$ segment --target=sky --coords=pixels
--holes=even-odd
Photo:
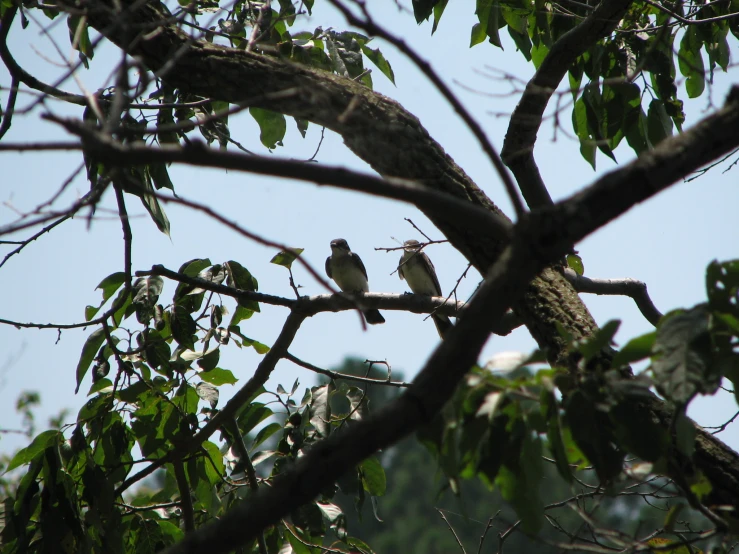
[[[409,218],[434,240],[444,238],[419,211],[408,205],[326,187],[235,172],[172,166],[169,171],[179,196],[209,205],[247,229],[273,241],[305,249],[304,259],[321,272],[332,238],[345,238],[365,262],[372,291],[402,293],[408,289],[394,272],[400,254],[375,251],[376,247],[392,247],[409,238],[423,239],[404,218]],[[663,312],[705,301],[704,269],[711,260],[737,258],[736,208],[739,204],[736,172],[720,167],[694,181],[675,185],[587,238],[577,246],[589,278],[632,277],[646,282],[655,305]],[[122,234],[112,195],[107,193],[92,222],[83,216],[64,223],[0,267],[0,318],[37,323],[73,323],[83,321],[84,307],[100,303],[99,281],[124,267]],[[447,10],[433,38],[430,24],[417,27],[410,13],[398,12],[393,2],[384,2],[376,16],[428,60],[483,127],[493,144],[500,149],[519,91],[534,70],[505,36],[503,52],[487,43],[468,49],[469,30],[476,20],[472,9]],[[63,331],[23,329],[0,325],[0,427],[19,430],[22,421],[13,408],[20,391],[35,390],[41,394],[37,432],[43,430],[47,418],[69,408],[68,422],[73,422],[90,386],[89,376],[75,396],[75,370],[84,340],[93,329]],[[175,270],[192,257],[209,258],[214,264],[236,259],[258,278],[260,292],[292,297],[286,269],[269,263],[276,250],[257,245],[199,214],[175,205],[165,206],[171,225],[171,238],[159,233],[136,198],[128,197],[127,204],[132,217],[134,270],[145,270],[158,263]],[[347,356],[386,361],[409,380],[418,372],[439,340],[432,322],[417,314],[385,313],[387,324],[362,330],[355,312],[319,314],[305,322],[289,352],[319,367],[333,368]],[[375,70],[373,77],[376,90],[395,99],[416,116],[448,153],[507,214],[513,214],[500,180],[470,132],[420,72],[389,45],[375,41],[395,69],[396,87]],[[80,153],[1,153],[3,173],[0,188],[0,227],[49,199],[81,162]],[[568,114],[556,136],[550,119],[542,125],[535,153],[542,175],[555,201],[567,197],[618,165],[599,153],[596,172],[580,157],[578,145],[571,137]],[[49,83],[64,71],[63,61],[73,59],[64,22],[54,24],[49,34],[61,44],[61,58],[34,22],[23,32],[17,24],[10,32],[9,47],[23,68]],[[312,124],[303,140],[290,120],[284,146],[270,153],[259,143],[257,125],[247,113],[230,119],[231,136],[258,154],[295,159],[310,159],[319,144],[322,130]],[[623,320],[615,341],[621,344],[652,329],[629,298],[585,295],[584,299],[599,325],[614,318]],[[56,125],[38,119],[41,112],[80,117],[80,109],[51,101],[27,114],[17,113],[3,143],[69,139]],[[94,90],[111,82],[110,73],[121,53],[107,44],[97,50],[90,67],[60,85],[69,91]],[[738,409],[732,395],[725,393],[695,400],[689,412],[701,425],[720,425]],[[268,345],[274,341],[288,313],[285,308],[262,305],[262,312],[241,325],[243,333]],[[449,292],[466,267],[465,259],[446,243],[428,248],[444,291]],[[316,160],[371,173],[371,169],[347,149],[338,136],[327,130]],[[736,72],[717,74],[709,95],[686,103],[688,127],[721,102]],[[219,366],[233,371],[243,385],[262,358],[250,349],[224,348]],[[490,338],[479,361],[504,351],[531,351],[537,346],[523,327],[506,337]],[[297,377],[303,387],[315,384],[315,376],[283,359],[266,387],[290,387]],[[346,29],[342,17],[317,3],[312,19],[295,27],[305,31],[320,26]],[[55,207],[67,206],[89,190],[89,185],[80,175],[57,200]],[[297,264],[294,273],[302,294],[321,294],[327,291]],[[25,444],[25,436],[0,433],[0,452],[8,453]],[[472,269],[457,291],[466,300],[481,277]],[[739,450],[739,433],[731,426],[720,437]],[[0,69],[0,100],[5,103],[10,77]],[[634,158],[624,143],[615,153],[620,165]],[[176,285],[167,282],[160,303],[169,303]],[[228,385],[221,387],[221,404],[237,389]],[[33,96],[20,94],[18,104],[21,109],[33,102]],[[27,231],[1,239],[21,240],[31,233]],[[502,71],[522,80],[499,79]],[[0,257],[13,248],[0,244]]]

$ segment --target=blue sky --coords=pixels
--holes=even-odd
[[[421,238],[403,218],[410,218],[434,239],[443,236],[412,206],[324,187],[233,172],[173,166],[169,172],[180,196],[208,204],[246,228],[272,240],[305,249],[304,258],[321,272],[332,238],[344,237],[365,262],[372,290],[394,293],[407,290],[395,273],[398,253],[375,252],[374,247],[391,247],[408,238]],[[677,184],[578,244],[588,277],[630,277],[646,281],[655,304],[663,312],[705,301],[704,270],[710,260],[737,258],[736,208],[739,204],[736,169],[724,174],[722,167],[693,182]],[[22,322],[82,322],[85,304],[99,304],[100,292],[93,289],[107,275],[123,268],[123,247],[112,195],[107,195],[90,226],[84,216],[66,223],[34,243],[0,269],[0,317]],[[448,9],[434,38],[429,24],[417,28],[410,14],[398,12],[391,1],[378,14],[389,29],[403,36],[439,72],[481,124],[496,147],[501,148],[508,123],[506,116],[514,107],[519,94],[493,98],[470,92],[507,93],[512,82],[483,76],[488,66],[528,80],[534,70],[507,39],[504,52],[487,43],[468,49],[469,30],[475,20],[474,12]],[[20,428],[20,419],[14,412],[15,399],[23,389],[41,392],[40,423],[63,408],[70,408],[70,422],[85,399],[88,381],[75,396],[74,372],[83,342],[91,330],[22,330],[0,325],[0,420],[4,429]],[[292,297],[285,269],[268,263],[275,251],[252,243],[197,213],[174,205],[166,208],[172,224],[172,239],[158,232],[136,198],[127,199],[134,233],[133,264],[138,271],[159,262],[172,269],[195,257],[208,257],[215,263],[234,259],[258,277],[261,292]],[[438,339],[433,323],[413,314],[386,313],[387,324],[362,331],[355,312],[321,314],[306,321],[290,352],[316,365],[331,368],[348,355],[390,362],[393,369],[411,377],[421,368]],[[391,47],[377,42],[395,69],[397,88],[376,71],[373,75],[376,90],[395,99],[415,115],[449,154],[508,215],[512,212],[501,183],[473,137],[425,78]],[[9,223],[53,194],[81,161],[79,153],[2,154],[0,225]],[[597,173],[580,157],[578,145],[562,131],[554,136],[551,119],[542,126],[535,154],[544,179],[555,201],[570,195],[617,165],[599,154]],[[63,71],[59,57],[33,23],[25,32],[14,26],[9,46],[22,67],[49,83]],[[318,144],[321,130],[312,124],[304,140],[289,121],[285,146],[270,154],[259,143],[257,126],[247,113],[230,120],[231,136],[259,154],[299,159],[310,158]],[[615,318],[624,320],[616,339],[620,344],[651,329],[629,298],[585,296],[585,300],[599,324]],[[65,139],[65,135],[53,124],[37,119],[44,108],[38,107],[29,114],[17,114],[4,142]],[[703,425],[718,425],[737,411],[733,396],[725,393],[693,402],[690,413]],[[241,325],[245,334],[271,345],[287,314],[285,308],[262,306],[262,312]],[[436,267],[443,290],[450,290],[467,265],[462,257],[447,244],[426,250]],[[109,45],[97,50],[90,69],[78,72],[79,83],[93,91],[111,81],[109,73],[121,56]],[[333,133],[328,131],[316,160],[370,172]],[[231,346],[223,352],[219,366],[233,370],[243,385],[259,362],[258,354]],[[536,346],[524,328],[507,337],[488,340],[481,361],[501,351],[529,351]],[[282,360],[268,386],[289,385],[298,377],[305,387],[314,383],[314,376]],[[315,26],[347,28],[339,16],[318,6],[312,21],[297,26],[311,31]],[[78,176],[55,205],[66,206],[88,190],[88,183]],[[685,103],[689,126],[708,112],[709,96]],[[326,291],[297,265],[294,274],[305,295]],[[733,75],[717,73],[710,99],[720,105]],[[64,21],[52,28],[66,59],[71,58]],[[459,287],[460,298],[466,298],[479,282],[479,275],[472,271]],[[23,444],[23,437],[0,435],[0,452],[8,452]],[[81,115],[78,109],[50,100],[46,108],[58,115]],[[739,435],[730,427],[721,438],[739,449]],[[633,158],[624,145],[615,152],[620,164]],[[78,93],[80,84],[69,78],[61,87]],[[169,300],[176,286],[167,282],[162,299]],[[27,107],[33,98],[21,93],[18,106]],[[221,390],[222,403],[236,388],[225,386]],[[10,76],[0,70],[0,85],[7,88]],[[564,130],[570,131],[569,114],[562,118]],[[28,232],[2,238],[20,240]]]

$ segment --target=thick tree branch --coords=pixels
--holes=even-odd
[[[437,348],[408,391],[398,399],[370,417],[355,424],[349,432],[338,432],[318,443],[290,468],[275,479],[270,489],[263,489],[248,501],[238,505],[218,521],[206,525],[170,549],[169,553],[195,553],[207,548],[211,552],[225,552],[253,539],[263,528],[277,521],[292,509],[311,500],[337,477],[377,450],[394,443],[431,419],[451,396],[459,381],[474,362],[489,333],[490,322],[502,317],[508,305],[526,291],[528,282],[548,263],[562,256],[577,242],[602,225],[626,212],[634,205],[656,194],[678,180],[675,171],[683,171],[682,177],[706,162],[703,156],[710,148],[699,143],[709,140],[708,134],[720,122],[723,126],[721,150],[726,151],[739,143],[739,87],[724,108],[684,134],[664,141],[651,153],[620,169],[605,176],[583,192],[554,206],[527,214],[516,226],[512,242],[493,266],[463,316]],[[699,465],[705,472],[726,472],[716,500],[735,506],[739,497],[739,466],[733,451],[705,432],[698,436],[696,457],[700,460]],[[688,162],[675,163],[680,169],[662,167],[669,156],[687,157],[686,147],[694,147],[699,153]],[[661,417],[669,412],[656,400],[654,408]],[[708,462],[706,458],[721,462],[721,468],[702,466]],[[615,187],[620,187],[621,195],[617,202],[612,197]]]
[[[202,142],[194,140],[181,147],[166,146],[154,148],[139,144],[124,145],[96,129],[83,125],[80,121],[47,116],[47,118],[61,124],[69,131],[83,139],[81,148],[96,159],[111,166],[140,165],[155,163],[181,163],[197,166],[236,170],[313,182],[319,185],[326,185],[409,202],[429,212],[444,213],[467,220],[470,226],[480,233],[491,233],[503,242],[508,240],[511,226],[508,220],[480,207],[428,188],[419,183],[399,178],[381,178],[340,167],[312,164],[302,162],[206,148]]]
[[[31,88],[65,101],[82,106],[87,106],[87,100],[85,96],[68,93],[38,80],[18,65],[7,47],[7,35],[11,26],[18,8],[15,5],[6,10],[0,23],[0,58],[6,66],[13,79],[13,87],[11,92],[17,92],[17,81],[20,81]]]
[[[593,279],[579,275],[571,269],[567,268],[563,274],[579,293],[589,293],[601,295],[618,295],[632,297],[642,314],[650,323],[656,327],[663,314],[654,305],[647,291],[647,286],[644,282],[629,278],[619,279]]]
[[[516,108],[512,114],[501,155],[505,163],[512,171],[530,208],[551,205],[552,201],[540,174],[533,155],[533,150],[546,106],[573,62],[597,40],[612,33],[631,5],[631,0],[603,0],[581,23],[557,40],[528,84]]]

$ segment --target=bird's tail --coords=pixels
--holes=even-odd
[[[449,317],[444,315],[433,314],[432,318],[440,337],[443,339],[448,331],[453,327],[453,325]]]
[[[385,319],[377,309],[371,309],[363,312],[363,314],[368,324],[372,325],[385,323]]]

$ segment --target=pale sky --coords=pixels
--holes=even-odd
[[[419,235],[403,219],[409,217],[433,238],[443,238],[421,213],[407,205],[325,187],[231,172],[172,166],[169,171],[179,196],[205,203],[248,229],[272,240],[305,249],[304,258],[321,272],[332,238],[345,238],[366,264],[372,291],[401,292],[408,290],[394,272],[399,254],[373,251]],[[737,258],[737,168],[725,174],[722,166],[695,181],[675,185],[578,244],[587,276],[597,278],[631,277],[645,281],[657,307],[663,312],[705,301],[704,269],[711,260]],[[123,242],[110,191],[90,225],[84,215],[64,224],[32,244],[0,269],[0,317],[25,322],[82,322],[86,304],[98,305],[101,292],[93,289],[107,275],[123,268]],[[499,94],[511,91],[511,82],[479,75],[489,66],[527,80],[534,71],[503,32],[505,52],[485,43],[470,49],[466,46],[475,15],[448,9],[434,38],[429,24],[417,28],[410,14],[398,12],[389,1],[384,11],[387,28],[402,35],[446,80],[481,124],[496,147],[501,148],[508,123],[509,114],[520,94],[490,99],[467,89]],[[90,385],[89,377],[75,396],[75,370],[83,342],[91,331],[20,330],[0,325],[0,419],[5,430],[21,427],[13,405],[22,390],[37,390],[43,402],[37,412],[40,432],[49,416],[69,407],[72,423]],[[285,269],[268,263],[275,251],[255,244],[192,211],[175,206],[165,207],[172,224],[172,240],[158,232],[137,199],[127,196],[127,206],[133,216],[133,269],[143,270],[158,262],[173,270],[194,257],[209,257],[214,264],[235,259],[256,275],[262,292],[292,297]],[[289,352],[318,366],[333,367],[347,355],[387,361],[409,379],[421,368],[438,339],[433,323],[416,314],[385,313],[387,324],[362,331],[355,312],[321,314],[305,322]],[[375,89],[397,100],[420,119],[433,137],[507,214],[513,213],[499,179],[472,136],[427,80],[392,48],[376,40],[395,70],[397,88],[374,70]],[[4,173],[0,190],[0,225],[8,224],[52,195],[81,162],[80,153],[11,154],[0,153]],[[536,156],[543,177],[555,201],[574,193],[617,165],[599,153],[597,173],[580,157],[577,142],[560,130],[555,139],[550,119],[541,128]],[[21,66],[48,83],[64,70],[54,65],[61,60],[33,22],[26,31],[13,27],[8,44]],[[256,153],[299,159],[310,158],[319,143],[320,129],[312,124],[303,140],[289,119],[285,146],[270,154],[259,143],[257,126],[248,114],[230,119],[231,136]],[[619,344],[652,329],[628,297],[583,297],[599,324],[615,318],[624,320],[616,339]],[[65,139],[56,126],[39,120],[40,108],[28,114],[17,113],[4,142]],[[288,313],[284,308],[262,305],[262,312],[240,326],[246,335],[271,345]],[[718,425],[731,417],[738,407],[730,394],[695,400],[689,413],[704,425]],[[428,248],[445,292],[449,291],[466,267],[464,259],[449,245]],[[79,71],[80,84],[93,91],[107,83],[120,54],[110,46],[97,50],[90,70]],[[317,161],[365,171],[372,171],[344,147],[340,138],[327,130]],[[261,356],[229,345],[222,351],[220,367],[231,369],[243,384],[251,375]],[[536,345],[523,327],[505,338],[493,337],[485,347],[481,361],[500,351],[531,351]],[[298,376],[303,386],[313,385],[315,376],[281,360],[267,387],[290,386]],[[312,21],[296,25],[296,30],[312,30],[315,26],[347,28],[341,18],[317,5]],[[701,118],[709,107],[709,94],[686,103],[687,127]],[[88,181],[78,176],[55,205],[64,207],[89,190]],[[296,264],[295,277],[305,295],[327,292]],[[710,98],[716,106],[721,104],[733,76],[718,72]],[[82,116],[79,108],[51,100],[46,106],[57,115]],[[25,444],[25,438],[2,433],[0,451],[7,453]],[[459,287],[460,298],[466,298],[480,281],[473,269]],[[66,23],[62,21],[52,31],[69,59]],[[720,437],[736,449],[739,445],[737,429],[730,427]],[[622,164],[634,157],[624,141],[615,154]],[[167,282],[160,303],[168,304],[176,286]],[[79,83],[69,78],[61,87],[79,93]],[[17,107],[27,107],[33,98],[21,93]],[[569,112],[562,119],[563,130],[572,135]],[[236,388],[222,386],[221,404]],[[10,85],[8,74],[0,70],[0,86]],[[30,235],[28,231],[2,239],[20,240]],[[12,248],[0,244],[0,258]]]

